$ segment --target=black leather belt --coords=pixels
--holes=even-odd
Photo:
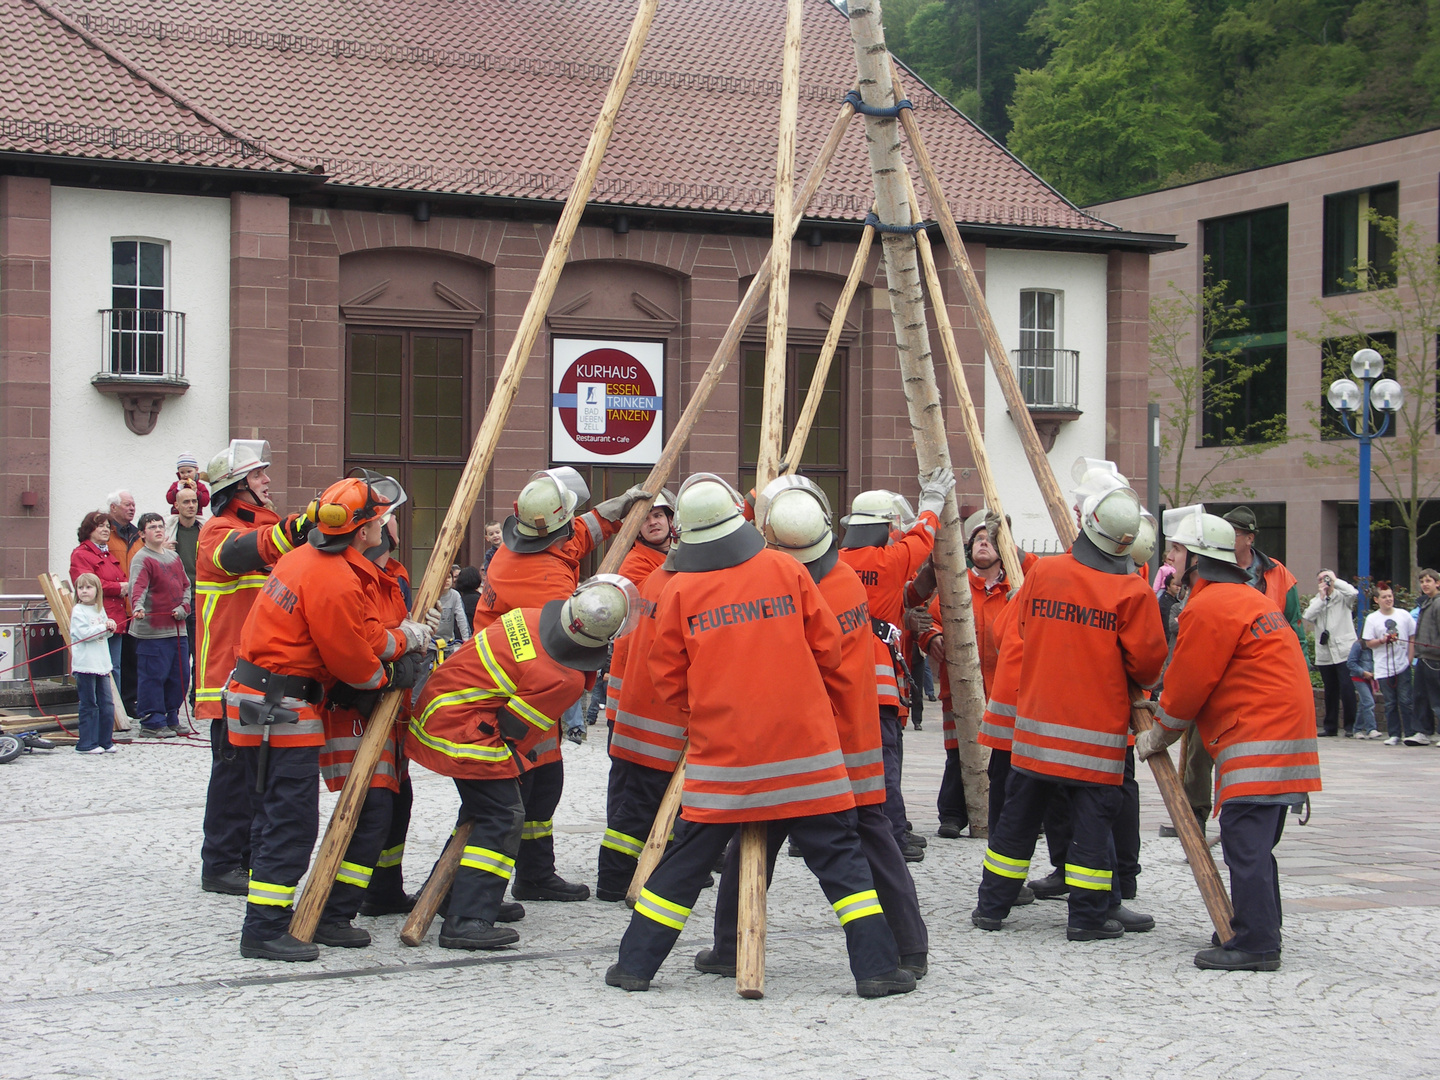
[[[237,658],[234,671],[235,680],[243,685],[267,695],[276,687],[280,686],[282,696],[303,700],[313,705],[319,704],[324,699],[324,688],[318,680],[308,677],[296,675],[287,675],[270,672],[242,658]]]

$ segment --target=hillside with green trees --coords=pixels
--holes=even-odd
[[[890,48],[932,85],[1059,190],[1081,205],[1407,133],[1440,124],[1440,0],[885,0],[884,12]]]

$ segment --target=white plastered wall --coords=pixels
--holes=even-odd
[[[1007,352],[1020,348],[1020,291],[1035,288],[1059,293],[1057,310],[1058,348],[1079,351],[1078,396],[1079,420],[1062,425],[1049,458],[1062,490],[1069,495],[1071,467],[1077,456],[1106,456],[1107,256],[1065,252],[1044,252],[990,248],[986,252],[985,287],[987,303]],[[1012,516],[1016,538],[1027,548],[1041,542],[1056,543],[1057,537],[995,377],[987,363],[985,385],[986,448],[1006,512]]]
[[[228,440],[230,205],[228,199],[56,187],[52,190],[52,268],[51,455],[49,557],[51,570],[66,576],[79,522],[87,511],[104,508],[105,495],[120,487],[134,493],[138,512],[170,512],[164,496],[175,477],[176,458],[185,451],[198,457],[200,466]],[[114,396],[101,393],[89,381],[100,370],[101,328],[100,309],[111,307],[111,240],[123,238],[154,240],[167,244],[167,309],[185,312],[187,394],[167,399],[152,433],[138,437],[126,427],[122,407]]]

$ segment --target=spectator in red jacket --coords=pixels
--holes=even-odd
[[[107,642],[111,655],[113,669],[118,676],[121,660],[121,640],[127,625],[126,601],[130,588],[126,575],[109,545],[111,530],[110,517],[103,511],[92,511],[83,518],[77,533],[79,544],[72,552],[70,563],[70,578],[73,584],[84,573],[94,574],[100,582],[106,616],[116,622],[117,630],[109,638]]]

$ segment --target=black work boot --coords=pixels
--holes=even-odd
[[[949,818],[941,819],[936,835],[939,837],[950,839],[960,838],[962,834],[962,825],[958,819]]]
[[[498,949],[518,941],[519,937],[517,932],[507,927],[502,928],[480,919],[455,917],[446,917],[439,936],[439,945],[443,948],[469,950],[483,950]]]
[[[313,934],[315,943],[337,948],[361,948],[371,945],[371,936],[366,930],[354,927],[349,920],[341,920],[337,918],[329,921],[322,920]]]
[[[1099,929],[1084,928],[1067,925],[1067,939],[1071,941],[1085,941],[1113,939],[1123,937],[1126,931],[1124,926],[1118,921],[1112,917],[1108,917]]]
[[[313,943],[303,942],[286,933],[275,939],[263,940],[242,934],[240,949],[242,957],[254,959],[263,959],[292,962],[313,961],[317,959],[319,954],[318,946]]]
[[[495,921],[502,923],[511,923],[520,921],[524,918],[526,913],[523,905],[518,903],[502,902]]]
[[[202,890],[213,893],[242,896],[248,895],[249,883],[249,872],[238,867],[220,874],[208,876],[202,875]]]
[[[911,973],[917,981],[924,978],[928,971],[928,954],[923,952],[908,954],[901,954],[899,964],[900,968]]]
[[[727,962],[719,957],[715,950],[711,948],[702,950],[696,954],[694,965],[697,971],[734,978],[736,974],[736,963],[733,957]]]
[[[1127,933],[1140,933],[1147,932],[1153,929],[1156,923],[1152,915],[1136,912],[1120,903],[1109,908],[1107,912],[1107,919],[1119,922]]]
[[[607,985],[618,987],[629,992],[640,992],[649,991],[651,979],[625,973],[617,962],[607,970],[605,977]]]
[[[1026,906],[1034,903],[1036,899],[1036,895],[1032,889],[1027,885],[1022,885],[1011,907],[1018,906]]]
[[[1037,899],[1056,899],[1066,896],[1071,888],[1066,882],[1063,869],[1055,869],[1046,877],[1029,880],[1026,884]]]
[[[407,914],[412,911],[418,899],[418,894],[407,894],[402,892],[394,895],[367,895],[363,901],[359,910],[360,915],[370,917],[398,914]]]
[[[860,998],[879,998],[895,994],[909,993],[916,989],[916,976],[908,970],[898,967],[890,972],[856,981],[856,992]]]
[[[517,879],[512,882],[511,891],[515,900],[536,900],[566,902],[584,901],[590,897],[590,891],[587,885],[567,882],[557,874],[552,873],[549,878],[538,882],[527,882]]]
[[[1281,965],[1281,955],[1279,951],[1260,953],[1254,953],[1220,947],[1213,947],[1196,953],[1194,963],[1197,968],[1215,970],[1254,971],[1278,971]]]
[[[991,917],[983,915],[978,907],[972,911],[971,918],[972,924],[978,928],[988,931],[999,931],[1002,927],[1003,919]]]

